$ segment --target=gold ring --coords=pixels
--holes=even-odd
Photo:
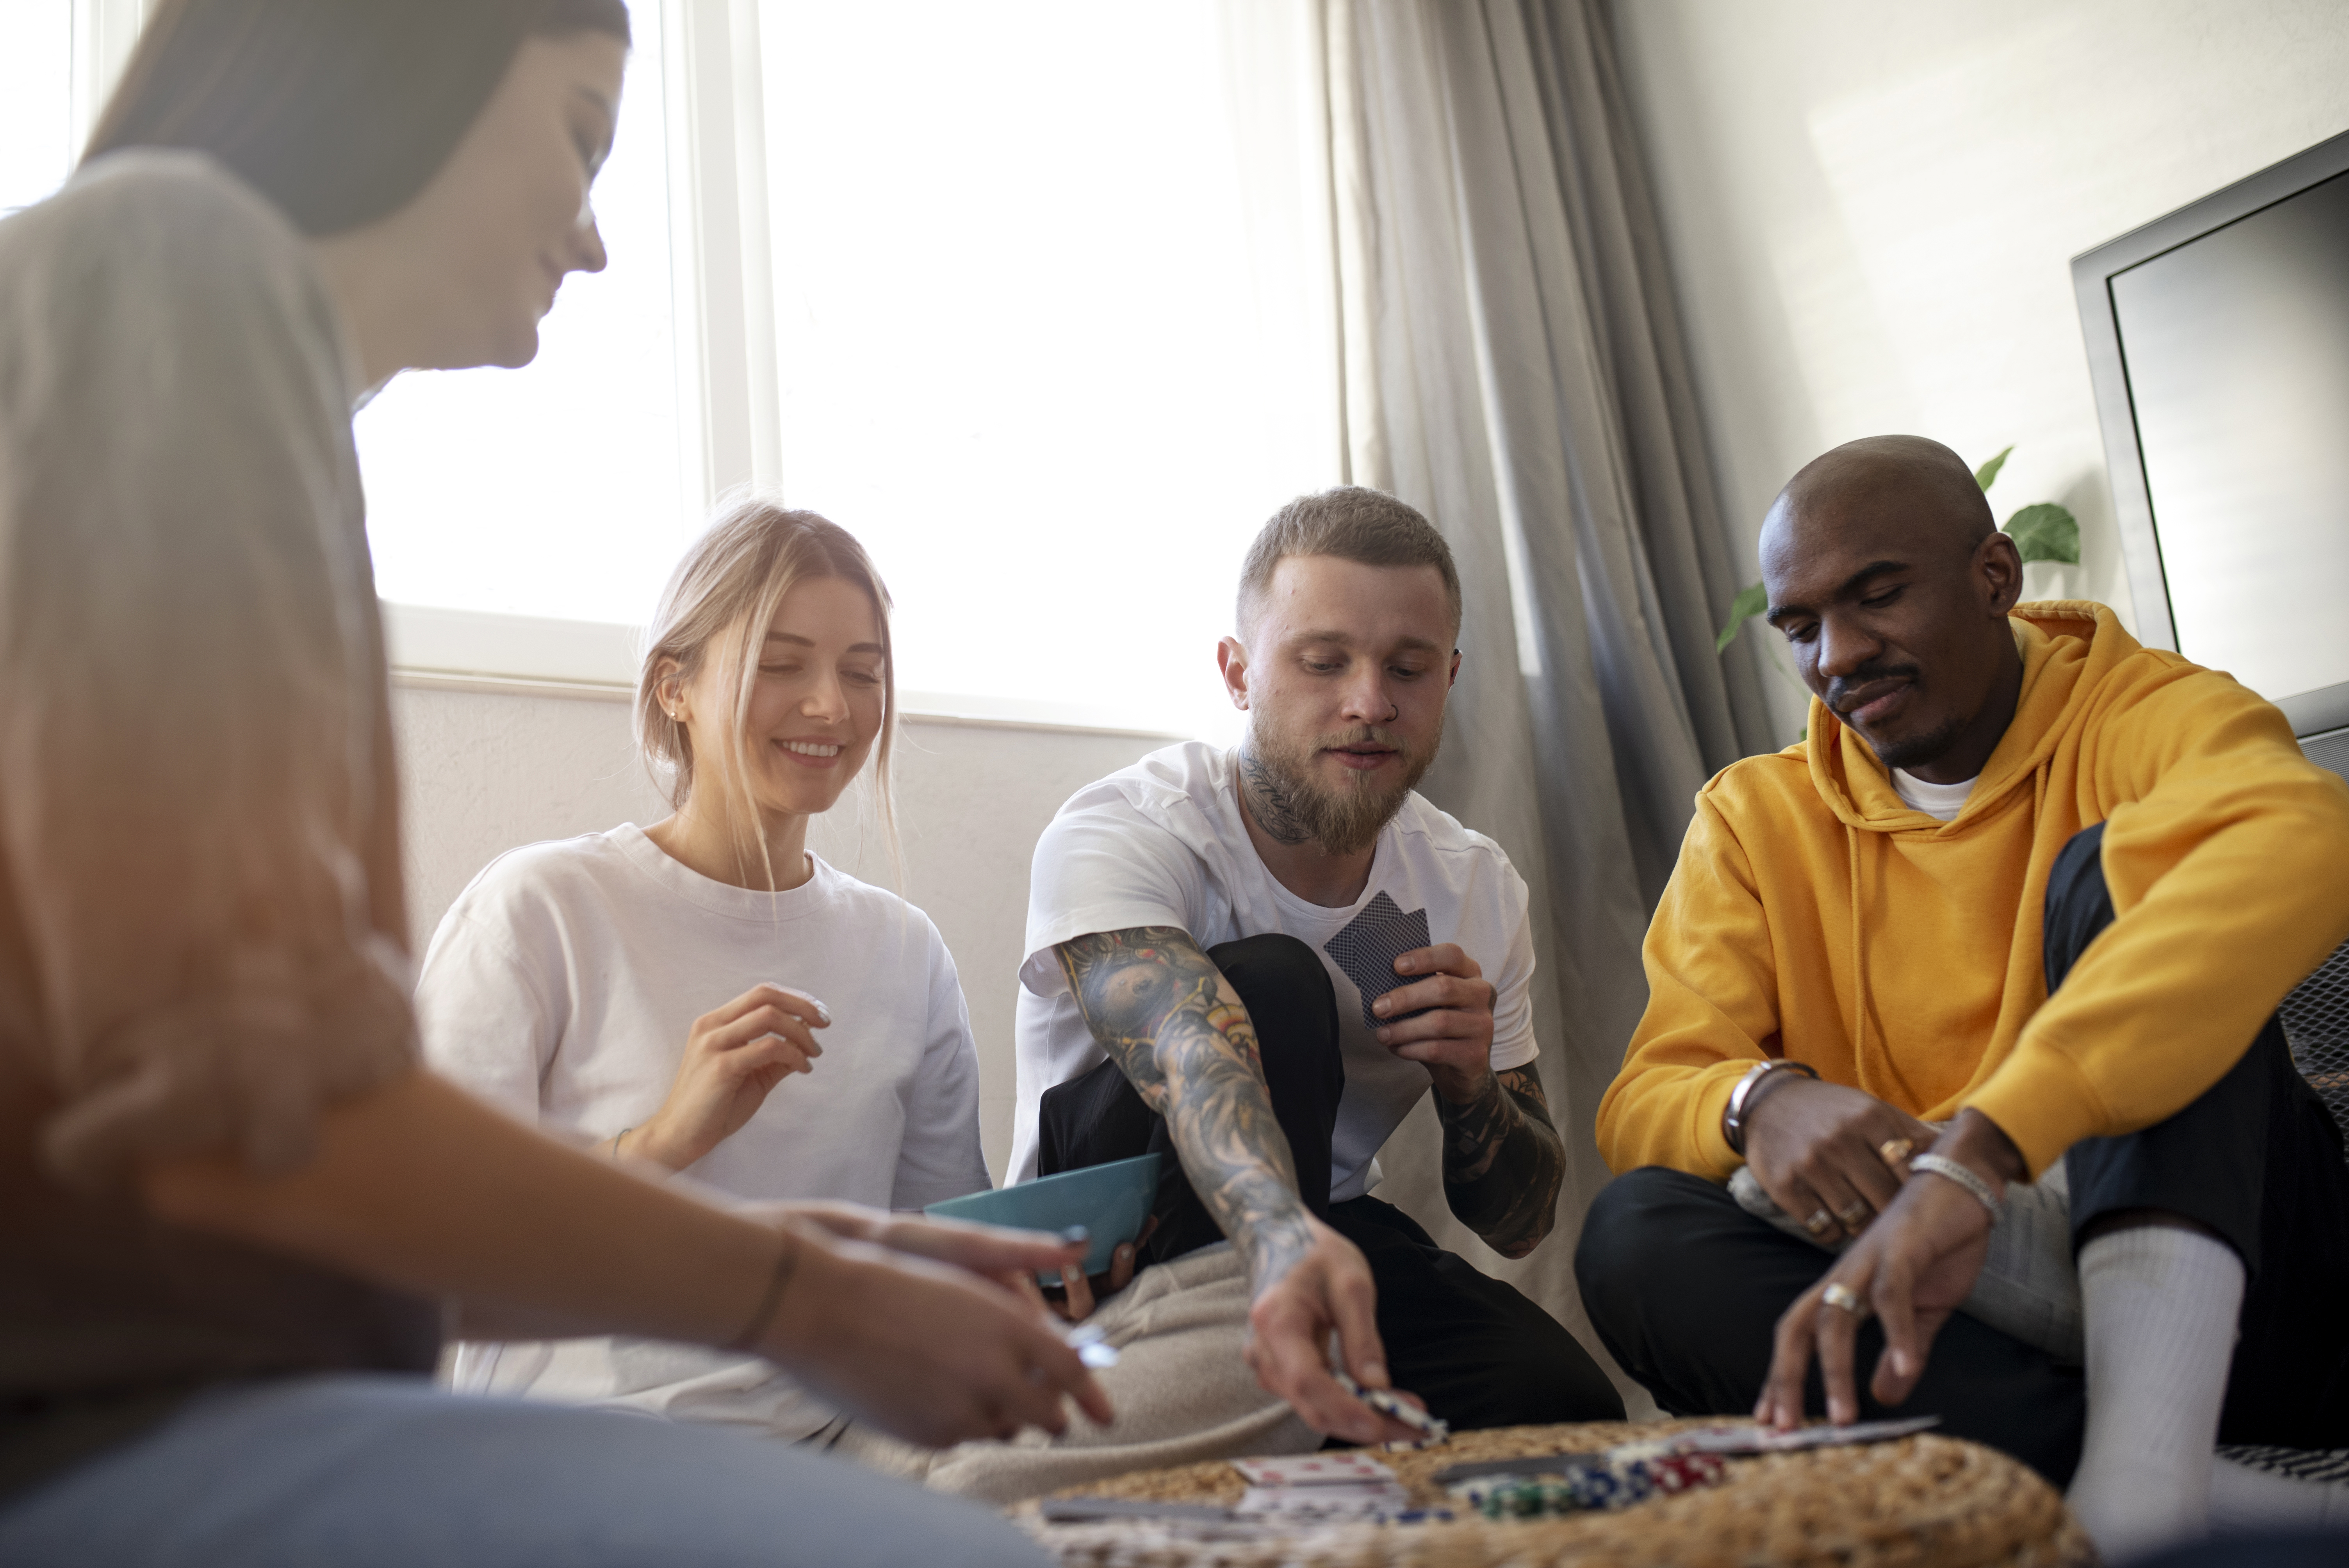
[[[1835,1225],[1834,1216],[1823,1206],[1803,1222],[1803,1228],[1814,1237],[1822,1236]]]
[[[1864,1200],[1856,1200],[1850,1206],[1837,1212],[1837,1218],[1847,1230],[1856,1232],[1868,1219],[1873,1212],[1870,1205]]]
[[[1878,1151],[1884,1161],[1897,1171],[1909,1160],[1916,1146],[1914,1140],[1905,1137],[1896,1137],[1888,1140],[1879,1145]]]
[[[1827,1284],[1822,1295],[1822,1301],[1827,1305],[1847,1313],[1857,1319],[1865,1316],[1864,1305],[1857,1294],[1841,1282],[1834,1282]]]

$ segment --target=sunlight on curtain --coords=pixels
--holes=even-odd
[[[879,8],[814,0],[765,0],[761,12],[781,399],[783,489],[792,503],[821,510],[869,543],[896,598],[902,686],[1069,705],[1121,721],[1228,738],[1238,730],[1214,667],[1246,546],[1268,516],[1296,493],[1336,482],[1339,454],[1291,405],[1336,397],[1330,369],[1296,363],[1294,335],[1263,322],[1215,8],[1207,5],[1114,5],[1075,0],[980,7],[942,0]]]
[[[357,418],[378,593],[395,603],[569,619],[642,624],[698,519],[687,515],[681,477],[660,0],[632,0],[633,48],[614,152],[595,186],[594,207],[612,261],[602,274],[573,274],[543,325],[538,358],[518,372],[493,368],[399,376]]]
[[[50,195],[68,172],[75,151],[70,144],[72,59],[71,7],[61,0],[0,0],[0,216]]]

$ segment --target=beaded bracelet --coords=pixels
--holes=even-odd
[[[1986,1180],[1971,1169],[1952,1159],[1929,1151],[1912,1156],[1909,1161],[1911,1172],[1924,1172],[1938,1175],[1966,1190],[1984,1206],[1995,1224],[2002,1216],[2003,1202]]]

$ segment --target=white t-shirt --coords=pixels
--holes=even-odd
[[[1043,1091],[1081,1076],[1105,1058],[1068,990],[1053,948],[1079,935],[1152,925],[1179,926],[1204,950],[1240,937],[1281,933],[1302,940],[1321,956],[1336,992],[1346,1082],[1333,1135],[1330,1200],[1358,1198],[1377,1182],[1376,1152],[1430,1086],[1425,1067],[1394,1056],[1376,1040],[1367,1004],[1402,982],[1391,966],[1399,953],[1432,944],[1456,942],[1498,988],[1491,1065],[1499,1071],[1536,1059],[1529,991],[1535,964],[1525,884],[1498,846],[1412,793],[1378,839],[1368,884],[1355,903],[1338,909],[1311,904],[1280,885],[1255,851],[1241,814],[1232,754],[1194,741],[1162,749],[1072,796],[1044,831],[1035,852],[1017,1020],[1016,1103],[1011,1181],[1032,1179],[1037,1166],[1039,1107]]]
[[[632,824],[607,831],[513,850],[488,866],[448,911],[426,952],[416,1006],[425,1057],[436,1070],[530,1123],[604,1140],[648,1119],[665,1100],[694,1019],[765,981],[820,997],[833,1016],[812,1072],[785,1078],[747,1123],[684,1174],[743,1200],[841,1199],[879,1207],[911,1208],[988,1187],[978,1136],[978,1074],[967,1009],[951,957],[928,917],[896,896],[848,877],[814,857],[809,882],[776,895],[708,880],[669,857]],[[669,1415],[731,1421],[795,1438],[820,1429],[831,1417],[763,1360],[649,1340],[595,1338],[525,1348],[464,1346],[457,1368],[460,1387],[633,1406]]]
[[[1960,812],[1978,780],[1971,779],[1951,785],[1934,784],[1918,778],[1905,770],[1896,768],[1891,770],[1893,786],[1905,805],[1943,822],[1951,821]]]

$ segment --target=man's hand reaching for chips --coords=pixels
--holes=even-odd
[[[1410,1426],[1372,1410],[1331,1377],[1330,1347],[1334,1336],[1344,1370],[1365,1389],[1391,1386],[1375,1320],[1375,1290],[1367,1262],[1350,1242],[1316,1219],[1299,1215],[1310,1244],[1282,1274],[1258,1289],[1251,1307],[1247,1362],[1262,1387],[1286,1400],[1314,1430],[1361,1443],[1414,1440],[1419,1435]]]
[[[1823,1278],[1787,1309],[1777,1325],[1771,1367],[1754,1413],[1756,1421],[1785,1430],[1804,1420],[1804,1387],[1813,1350],[1818,1355],[1830,1422],[1847,1425],[1860,1416],[1855,1360],[1858,1326],[1867,1315],[1883,1318],[1886,1345],[1873,1373],[1869,1392],[1881,1405],[1897,1406],[1907,1399],[1922,1376],[1938,1331],[1971,1291],[1987,1253],[1992,1216],[1980,1199],[1956,1181],[1921,1172],[1909,1178],[1875,1222],[1845,1251]],[[1983,1177],[1996,1194],[2025,1173],[2021,1155],[1998,1128],[1978,1112],[1965,1111],[1932,1150]]]

